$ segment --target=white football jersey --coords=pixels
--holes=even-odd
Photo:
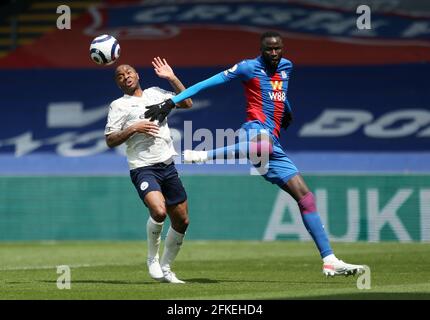
[[[133,135],[125,142],[127,147],[126,151],[129,167],[131,169],[152,165],[157,163],[169,161],[177,154],[174,149],[172,140],[166,118],[161,124],[155,121],[159,126],[159,132],[155,137],[144,133],[137,133]],[[131,96],[126,94],[122,97],[114,101],[110,104],[107,122],[105,130],[105,135],[125,129],[135,123],[143,120],[150,121],[144,118],[144,114],[148,106],[162,102],[174,96],[173,92],[166,91],[158,87],[152,87],[144,90],[141,97]]]

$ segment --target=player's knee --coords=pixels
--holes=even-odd
[[[316,203],[315,198],[312,192],[308,192],[298,201],[298,205],[301,213],[304,214],[315,212],[317,211],[316,207]]]
[[[186,217],[182,220],[182,224],[181,222],[183,228],[186,229],[187,229],[187,228],[189,224],[189,219],[190,218]]]
[[[182,229],[186,229],[188,227],[189,223],[189,218],[187,214],[183,215],[182,214],[179,218],[178,220],[177,218],[178,223]]]
[[[269,155],[273,153],[273,146],[271,142],[266,140],[261,140],[263,141],[251,142],[250,141],[249,149],[250,155],[256,155],[260,156],[265,155]]]
[[[272,143],[269,141],[265,140],[260,142],[260,149],[262,153],[264,153],[269,154],[269,155],[273,153],[273,143]]]
[[[161,204],[156,204],[158,205],[152,205],[150,208],[151,216],[154,220],[158,222],[162,222],[166,219],[167,215],[167,211],[165,205]]]
[[[171,221],[173,229],[178,232],[184,234],[185,234],[189,224],[189,221],[188,216],[187,218],[175,219]]]

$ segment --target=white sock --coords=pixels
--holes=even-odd
[[[160,245],[161,238],[161,234],[164,222],[157,222],[151,217],[149,217],[147,223],[147,232],[148,254],[148,258],[151,258],[158,257],[158,253]]]
[[[331,263],[332,261],[336,261],[338,260],[337,257],[333,254],[331,254],[323,258],[323,263]]]
[[[171,227],[170,227],[167,233],[165,241],[165,245],[162,257],[160,262],[162,269],[170,269],[170,266],[176,257],[181,247],[185,234],[182,234],[176,231]]]

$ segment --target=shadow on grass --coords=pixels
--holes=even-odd
[[[143,281],[137,281],[115,280],[77,280],[73,279],[71,283],[80,284],[107,284],[130,285],[146,285],[150,284],[151,285],[155,283],[160,283],[160,281],[153,280]],[[187,283],[218,283],[221,281],[211,279],[203,278],[194,278],[192,279],[182,279]],[[38,282],[51,283],[57,283],[57,281],[55,280],[38,280]],[[21,284],[24,282],[13,282],[15,283],[10,282],[9,284]]]
[[[243,279],[239,280],[223,279],[219,279],[215,281],[212,282],[227,283],[242,283],[240,284],[247,283],[275,283],[273,284],[280,283],[290,284],[309,285],[317,284],[330,285],[334,285],[345,284],[345,282],[337,281],[306,281],[292,281],[287,279],[285,280],[255,280]]]
[[[150,281],[152,280],[144,281],[134,281],[114,280],[72,280],[71,284],[111,284],[126,285],[153,284],[158,282],[156,281]],[[57,281],[55,280],[40,280],[37,282],[51,283],[55,283],[56,285]]]
[[[215,279],[200,278],[194,278],[192,279],[183,279],[188,283],[204,283],[202,284],[209,283],[219,283],[224,281],[214,280]]]
[[[205,284],[224,283],[241,283],[239,284],[248,283],[278,283],[306,285],[313,284],[321,284],[328,285],[332,286],[341,284],[344,282],[338,281],[311,281],[313,282],[305,281],[276,280],[256,280],[242,279],[238,280],[226,279],[219,279],[197,278],[182,278],[187,283]],[[155,280],[139,281],[117,280],[72,280],[72,283],[76,283],[111,284],[129,285],[144,284],[152,284],[160,282]],[[38,280],[38,282],[52,283],[56,283],[56,280]],[[16,284],[31,283],[31,281],[23,282],[8,282],[8,284]]]

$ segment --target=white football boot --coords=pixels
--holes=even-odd
[[[164,275],[159,262],[158,256],[155,257],[147,259],[147,264],[150,277],[158,281],[163,281],[164,279]]]
[[[184,281],[180,280],[176,277],[175,273],[173,273],[169,267],[164,267],[163,266],[162,271],[164,275],[164,280],[163,282],[178,284],[182,284],[185,283]]]
[[[323,268],[322,272],[326,277],[331,276],[337,276],[342,275],[346,276],[360,274],[364,272],[364,266],[360,265],[349,264],[342,261],[343,260],[336,259],[326,263],[323,263]]]
[[[189,150],[185,150],[183,154],[184,156],[184,163],[202,163],[208,160],[207,157],[207,151],[201,151]]]

